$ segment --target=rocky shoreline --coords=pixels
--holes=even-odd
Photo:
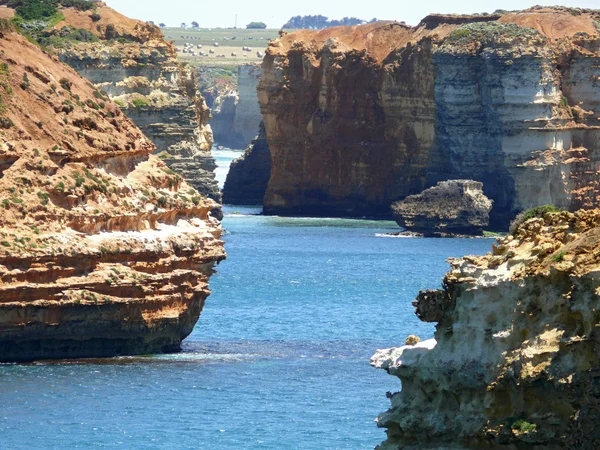
[[[597,251],[600,226],[600,212],[590,211],[552,213],[526,221],[512,235],[499,239],[492,252],[482,257],[471,256],[450,260],[451,269],[444,279],[442,290],[422,291],[414,303],[417,315],[422,321],[436,323],[435,339],[420,344],[378,351],[372,358],[371,364],[401,379],[402,391],[391,395],[392,408],[378,417],[378,425],[387,429],[387,440],[378,448],[385,449],[428,448],[598,448],[600,437],[595,431],[598,411],[595,385],[599,366],[597,324],[600,319],[596,311],[600,283]]]

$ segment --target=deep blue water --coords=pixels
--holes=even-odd
[[[248,215],[256,210],[227,207],[225,220],[228,260],[221,264],[211,282],[212,293],[199,322],[180,354],[137,358],[118,358],[83,363],[69,362],[28,365],[0,365],[0,449],[62,448],[195,449],[347,449],[372,448],[384,439],[384,432],[376,427],[373,419],[389,405],[384,393],[400,389],[399,380],[369,366],[369,358],[377,348],[401,345],[409,333],[431,338],[434,327],[417,321],[411,303],[420,289],[438,287],[447,266],[445,258],[471,253],[480,254],[489,250],[491,240],[388,238],[380,235],[397,229],[392,222],[327,219],[291,219]]]

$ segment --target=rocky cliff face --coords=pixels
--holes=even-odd
[[[251,65],[243,65],[238,67],[237,82],[237,89],[234,91],[226,89],[215,98],[211,123],[213,129],[216,143],[235,149],[245,148],[257,136],[262,119],[257,94],[257,87],[262,71],[261,66]]]
[[[234,125],[234,132],[240,136],[240,142],[243,143],[242,148],[248,145],[259,133],[259,126],[262,122],[262,118],[258,101],[257,87],[262,73],[261,67],[256,65],[245,65],[238,68],[238,94],[239,98],[236,110]]]
[[[455,234],[474,235],[481,235],[483,231],[489,224],[489,213],[492,207],[492,202],[482,193],[482,183],[469,180],[451,180],[439,183],[435,186],[424,191],[420,194],[408,196],[403,200],[392,204],[392,211],[394,218],[399,225],[411,231],[422,233],[428,236],[450,236]]]
[[[600,361],[600,337],[598,332],[600,279],[599,273],[600,211],[589,211],[553,213],[527,221],[511,236],[501,239],[487,256],[450,259],[451,271],[445,276],[442,290],[421,292],[415,303],[417,316],[425,322],[437,322],[435,339],[394,349],[379,350],[372,359],[372,364],[402,379],[402,391],[391,395],[392,408],[378,418],[378,425],[387,428],[387,438],[380,449],[514,448],[548,448],[595,449],[599,447],[598,419],[600,412],[598,384]]]
[[[124,112],[154,143],[161,158],[172,168],[183,175],[188,182],[205,195],[220,202],[220,194],[214,175],[215,163],[211,153],[213,138],[209,123],[210,111],[198,89],[197,73],[189,67],[176,61],[175,47],[165,41],[158,27],[126,18],[100,3],[97,12],[101,20],[93,21],[90,12],[82,12],[69,8],[62,9],[66,20],[58,24],[55,34],[63,35],[71,29],[86,29],[99,38],[98,42],[72,42],[60,50],[61,59],[95,84],[97,88],[119,103]]]
[[[223,189],[223,202],[226,204],[243,205],[262,205],[264,197],[270,177],[271,169],[271,156],[265,134],[264,124],[261,122],[260,127],[259,134],[251,143],[243,155],[232,162]]]
[[[596,25],[600,14],[592,11],[537,7],[527,11],[495,16],[429,16],[413,28],[398,23],[382,22],[363,26],[298,32],[286,35],[271,43],[263,64],[263,74],[258,91],[273,162],[272,173],[264,204],[265,213],[341,215],[389,215],[389,204],[444,180],[467,178],[483,182],[484,193],[493,200],[492,225],[504,228],[517,211],[546,202],[573,209],[597,204],[599,122],[599,83],[600,32]]]
[[[209,294],[208,283],[214,265],[225,257],[219,223],[210,213],[220,207],[216,202],[201,195],[152,154],[156,148],[110,99],[100,98],[98,91],[73,70],[11,30],[7,22],[1,22],[0,30],[0,200],[0,361],[16,361],[49,358],[107,356],[179,350],[180,343],[191,331]]]

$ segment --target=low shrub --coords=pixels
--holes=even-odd
[[[564,210],[556,207],[552,205],[543,205],[541,206],[535,207],[520,213],[515,218],[511,223],[509,229],[509,233],[514,236],[519,227],[524,223],[529,220],[537,217],[542,218],[548,213],[556,213]]]
[[[146,99],[138,98],[132,101],[133,106],[137,108],[140,108],[149,106],[149,102]]]

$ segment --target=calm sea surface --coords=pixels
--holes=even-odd
[[[446,257],[486,253],[492,242],[487,240],[389,238],[381,235],[398,229],[394,223],[355,220],[261,217],[256,208],[227,207],[225,220],[228,260],[222,263],[210,283],[213,292],[192,335],[185,342],[182,354],[28,365],[0,365],[0,449],[66,449],[77,448],[180,449],[370,449],[384,439],[384,432],[376,427],[373,419],[390,405],[384,393],[401,389],[398,380],[369,366],[369,358],[377,348],[401,345],[409,333],[430,338],[434,327],[417,321],[411,303],[420,289],[438,287],[447,266]],[[226,166],[232,155],[217,154],[218,163]]]

